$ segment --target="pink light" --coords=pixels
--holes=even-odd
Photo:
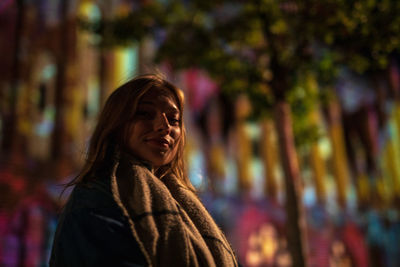
[[[5,10],[12,4],[13,0],[2,0],[4,1],[0,1],[0,13],[1,13]]]

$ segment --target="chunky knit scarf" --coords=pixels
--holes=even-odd
[[[224,235],[195,194],[184,187],[175,176],[167,176],[160,179],[153,175],[151,171],[142,164],[130,160],[122,159],[115,162],[111,176],[112,182],[112,191],[114,199],[128,219],[133,236],[138,242],[142,252],[150,266],[239,266],[234,253]]]

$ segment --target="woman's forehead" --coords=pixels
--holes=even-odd
[[[146,103],[150,103],[148,104],[155,103],[153,104],[160,103],[168,103],[173,105],[177,107],[178,109],[178,104],[175,96],[170,90],[162,88],[151,88],[145,93],[143,95],[139,100],[139,104]]]

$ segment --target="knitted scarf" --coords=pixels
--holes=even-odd
[[[167,176],[160,179],[153,175],[151,171],[142,164],[131,160],[122,159],[117,161],[114,165],[111,177],[111,186],[114,199],[124,214],[128,219],[131,231],[147,261],[149,266],[230,266],[238,266],[237,260],[227,240],[212,218],[196,195],[184,187],[175,176]]]

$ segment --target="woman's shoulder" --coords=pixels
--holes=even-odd
[[[59,217],[58,231],[68,235],[72,234],[68,232],[75,232],[74,236],[78,232],[84,232],[86,233],[93,232],[104,233],[106,230],[115,229],[111,232],[120,231],[126,232],[129,229],[127,219],[122,212],[112,197],[111,189],[106,182],[100,179],[95,179],[95,180],[85,183],[75,185],[70,196]]]
[[[101,176],[91,177],[91,178],[88,182],[76,184],[72,191],[70,196],[64,208],[64,212],[74,213],[78,213],[85,212],[88,210],[103,210],[101,211],[113,210],[118,207],[113,198],[111,190],[110,178],[108,179]]]
[[[145,260],[136,242],[131,233],[127,220],[117,205],[110,196],[111,192],[107,192],[107,188],[104,184],[97,182],[93,183],[91,182],[87,184],[80,184],[75,187],[61,215],[58,225],[53,245],[52,254],[51,266],[81,266],[84,262],[86,266],[105,265],[111,266],[113,263],[123,266],[123,263],[134,263],[140,266],[145,266]]]

